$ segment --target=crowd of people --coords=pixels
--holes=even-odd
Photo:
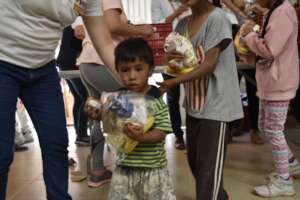
[[[239,122],[244,116],[240,92],[237,61],[246,63],[254,68],[244,70],[243,74],[255,82],[246,81],[251,127],[251,141],[257,144],[270,143],[274,164],[274,172],[268,175],[268,183],[254,188],[255,194],[264,197],[291,196],[296,195],[292,176],[300,173],[300,164],[288,145],[284,133],[284,128],[290,103],[296,95],[299,83],[298,20],[297,12],[288,0],[223,0],[183,0],[177,1],[151,0],[152,23],[172,23],[174,31],[187,38],[191,43],[196,53],[198,61],[192,71],[175,76],[166,72],[162,74],[164,81],[155,86],[148,83],[154,69],[154,56],[148,43],[144,38],[151,37],[156,31],[151,25],[135,25],[130,23],[125,13],[121,0],[41,1],[13,1],[0,0],[0,7],[4,8],[0,15],[0,25],[6,29],[0,29],[0,37],[3,41],[0,50],[0,122],[2,129],[0,136],[0,199],[5,199],[9,168],[13,160],[14,152],[25,150],[24,143],[33,142],[32,130],[27,119],[29,115],[38,137],[42,153],[44,179],[46,187],[47,199],[62,200],[73,199],[68,193],[68,137],[63,100],[57,67],[61,70],[80,70],[80,77],[68,79],[67,83],[74,98],[73,115],[77,146],[90,146],[90,152],[87,156],[87,183],[89,187],[97,188],[111,181],[108,199],[115,200],[133,199],[162,200],[172,200],[176,198],[173,182],[167,167],[168,163],[164,146],[167,134],[173,133],[176,139],[174,147],[179,150],[186,149],[188,164],[195,180],[196,199],[215,200],[229,200],[231,195],[226,192],[223,183],[223,170],[226,159],[227,145],[235,122]],[[137,146],[129,153],[116,153],[114,170],[104,165],[104,147],[106,142],[101,124],[101,109],[88,103],[91,99],[102,105],[100,100],[102,93],[117,89],[109,83],[119,84],[123,89],[151,97],[153,101],[151,107],[155,121],[147,131],[129,122],[122,131],[127,137],[138,142]],[[171,67],[171,60],[181,60],[184,56],[177,51],[165,53],[165,64]],[[186,130],[183,130],[179,102],[180,94],[185,96]],[[237,37],[248,53],[239,52],[233,42]],[[55,61],[55,50],[61,40],[60,53]],[[166,104],[162,97],[166,93]],[[265,136],[265,141],[262,140],[260,134]],[[183,94],[180,85],[185,89]]]

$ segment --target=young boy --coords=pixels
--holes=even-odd
[[[108,199],[115,200],[132,200],[137,199],[158,200],[172,200],[176,199],[167,166],[166,152],[164,148],[166,134],[172,132],[170,122],[168,109],[161,96],[159,89],[154,86],[148,85],[148,79],[151,75],[153,70],[153,55],[151,50],[146,41],[141,38],[126,39],[118,45],[115,50],[115,59],[116,69],[123,83],[128,90],[138,93],[141,93],[154,98],[153,106],[155,121],[153,127],[144,135],[143,130],[129,125],[124,131],[129,137],[139,142],[135,149],[120,160],[118,159],[116,163],[116,168],[113,175]]]

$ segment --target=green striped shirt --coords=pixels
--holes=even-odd
[[[128,153],[129,154],[120,153],[117,160],[116,164],[118,165],[131,167],[150,168],[159,168],[164,166],[167,164],[166,153],[164,146],[165,146],[165,141],[154,143],[139,143],[132,152]],[[171,124],[170,121],[168,108],[161,97],[159,92],[157,88],[153,86],[147,94],[148,95],[154,97],[155,99],[151,106],[153,107],[154,114],[155,120],[154,124],[152,128],[157,129],[163,131],[167,134],[172,132]]]

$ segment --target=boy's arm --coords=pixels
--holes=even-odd
[[[160,142],[164,140],[166,136],[166,132],[163,131],[158,129],[152,129],[146,133],[143,133],[143,128],[141,127],[136,127],[138,126],[127,124],[129,125],[125,127],[124,132],[127,136],[139,142],[146,143],[153,143]]]
[[[179,75],[175,78],[170,79],[158,84],[160,85],[160,90],[162,94],[164,93],[170,88],[182,83],[196,79],[199,79],[199,77],[204,76],[208,74],[211,74],[215,69],[222,49],[223,44],[221,43],[216,47],[212,48],[206,52],[204,62],[200,64],[196,67],[190,72],[185,74]]]

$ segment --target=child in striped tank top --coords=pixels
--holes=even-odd
[[[223,168],[226,154],[226,150],[228,130],[228,123],[243,117],[237,74],[237,70],[232,40],[231,25],[222,9],[218,8],[206,0],[181,0],[181,2],[190,6],[193,14],[180,20],[176,27],[175,31],[182,35],[186,36],[192,43],[199,62],[191,72],[185,74],[179,75],[175,78],[167,80],[160,84],[160,89],[162,93],[183,82],[185,86],[185,106],[187,114],[186,121],[187,152],[189,165],[196,181],[196,199],[213,200],[227,200],[229,197],[223,187]],[[167,60],[178,59],[184,58],[177,52],[166,54]]]

